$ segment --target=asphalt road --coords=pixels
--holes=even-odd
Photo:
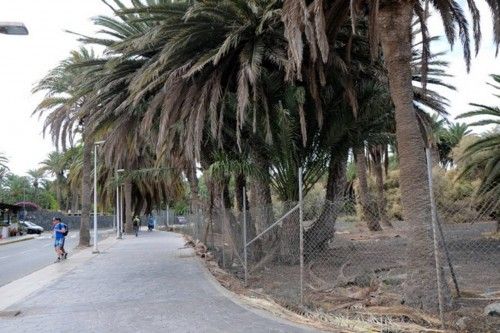
[[[0,287],[13,281],[45,267],[55,261],[56,257],[50,232],[46,232],[34,239],[5,245],[0,245]],[[66,240],[65,247],[70,256],[78,242],[78,232],[70,232]]]

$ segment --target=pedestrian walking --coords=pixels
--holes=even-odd
[[[138,236],[138,232],[140,227],[140,222],[141,224],[140,218],[136,215],[133,220],[133,227],[135,234],[136,238]]]
[[[147,227],[148,225],[148,231],[152,231],[154,228],[155,222],[152,214],[149,214],[148,218],[148,222]]]
[[[57,254],[57,258],[55,262],[59,262],[62,259],[67,259],[67,253],[64,249],[65,236],[67,235],[68,229],[67,225],[63,223],[59,217],[53,217],[52,221],[54,233],[54,246],[56,254]]]

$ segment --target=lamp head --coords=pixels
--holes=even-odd
[[[29,34],[28,30],[24,24],[19,22],[0,22],[0,33],[10,35],[27,35]]]

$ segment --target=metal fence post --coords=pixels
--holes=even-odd
[[[169,206],[167,203],[166,212],[166,225],[168,228],[169,224]]]
[[[198,231],[199,235],[199,239],[205,243],[203,232],[203,227],[204,221],[203,212],[201,208],[198,209],[199,223],[199,229]]]
[[[122,187],[118,185],[117,190],[117,211],[118,209],[117,218],[117,239],[123,239],[123,208],[124,204],[122,199],[123,195]]]
[[[120,209],[120,186],[117,186],[116,191],[116,209],[115,207],[116,213],[116,223],[117,239],[122,239],[121,227],[120,222],[120,217],[121,213]]]
[[[301,166],[298,171],[299,173],[298,178],[299,176],[299,217],[300,239],[299,243],[300,249],[300,304],[303,304],[303,284],[304,262],[304,255],[303,251],[304,247],[303,240],[303,193],[302,170]]]
[[[437,218],[436,205],[434,197],[433,189],[432,168],[432,159],[430,149],[426,148],[427,167],[429,188],[430,195],[431,211],[432,216],[431,216],[433,236],[434,254],[435,258],[436,272],[438,292],[438,301],[440,318],[443,328],[445,327],[444,316],[443,312],[444,298],[442,287],[441,274],[441,261],[439,253],[439,248],[437,232]]]
[[[222,236],[222,263],[224,268],[226,268],[226,263],[225,244],[225,236],[226,230],[224,221],[225,215],[224,217],[225,212],[224,209],[220,208],[219,220],[221,221],[222,225],[221,224]],[[224,201],[223,192],[221,195],[221,205],[223,208],[223,199]]]
[[[243,240],[244,260],[244,277],[245,285],[249,284],[248,283],[248,279],[247,260],[247,230],[246,209],[246,190],[244,186],[243,189]]]

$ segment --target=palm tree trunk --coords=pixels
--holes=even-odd
[[[261,156],[254,154],[253,159],[256,165],[264,174],[260,177],[256,177],[251,180],[250,193],[251,191],[251,205],[255,222],[255,227],[257,232],[260,233],[272,223],[273,216],[272,215],[272,203],[270,185],[268,177],[269,164],[267,160]]]
[[[269,163],[267,159],[258,152],[258,148],[252,146],[251,158],[257,169],[261,171],[262,175],[261,177],[254,177],[250,179],[250,210],[251,218],[248,222],[254,224],[248,227],[256,234],[258,234],[266,229],[272,223],[273,219],[272,203],[269,176]],[[276,240],[276,232],[273,230],[262,236],[261,239],[254,242],[251,250],[255,258],[261,258],[263,253],[271,250]]]
[[[90,218],[91,201],[92,191],[91,173],[92,155],[92,144],[88,138],[87,134],[84,133],[83,137],[84,143],[83,149],[82,172],[82,184],[81,203],[82,207],[79,237],[79,246],[90,246],[90,234],[89,232]]]
[[[392,228],[393,227],[388,217],[386,207],[386,201],[384,193],[383,173],[382,164],[380,160],[378,161],[374,161],[374,168],[373,168],[376,180],[377,196],[377,203],[380,221],[382,225]]]
[[[434,313],[438,311],[438,291],[435,261],[433,255],[433,248],[431,222],[431,211],[428,182],[426,174],[426,159],[424,149],[424,143],[413,105],[412,76],[410,64],[411,58],[411,29],[413,9],[411,1],[391,1],[386,4],[382,2],[378,18],[379,28],[385,63],[388,73],[391,96],[395,107],[396,129],[396,135],[400,160],[400,181],[402,202],[405,220],[409,228],[408,233],[409,237],[407,249],[407,280],[405,284],[405,304]],[[445,288],[446,292],[445,299],[450,300],[449,288]],[[443,274],[442,266],[438,273]]]
[[[336,219],[339,212],[343,207],[344,203],[344,191],[346,187],[346,173],[348,154],[348,148],[339,150],[332,148],[330,154],[330,162],[328,172],[328,178],[326,188],[326,192],[325,203],[322,212],[311,228],[306,231],[304,235],[304,253],[307,261],[316,253],[324,250],[328,241],[334,237]]]
[[[63,182],[60,175],[57,175],[56,178],[57,179],[56,182],[57,182],[56,187],[56,199],[59,206],[59,211],[61,211],[65,208],[62,207],[64,206],[62,196],[62,187]]]
[[[71,209],[73,199],[73,195],[71,193],[69,188],[67,192],[66,203],[66,212],[69,212]]]
[[[256,236],[256,232],[255,225],[250,209],[250,205],[247,192],[247,183],[246,178],[244,174],[239,174],[236,178],[236,189],[237,207],[240,214],[239,220],[243,222],[243,215],[244,202],[246,206],[246,229],[247,242],[251,240]],[[259,242],[258,247],[251,245],[248,251],[250,255],[254,260],[258,260],[260,258],[262,250]],[[243,196],[243,191],[245,191],[245,203]]]
[[[283,220],[282,225],[280,232],[280,261],[287,264],[298,264],[300,259],[300,228],[299,213],[297,209],[293,213]],[[288,211],[295,206],[295,202],[285,202],[283,206],[283,210],[282,215],[285,215]]]
[[[132,183],[130,179],[125,179],[124,185],[125,199],[125,231],[128,235],[133,233],[132,217],[133,212],[132,201]]]
[[[78,212],[79,204],[78,206],[79,200],[79,196],[77,192],[75,190],[72,196],[73,200],[72,201],[72,207],[71,209],[73,214],[76,214]]]
[[[362,220],[363,219],[365,220],[370,231],[378,231],[382,230],[379,223],[376,215],[372,208],[372,204],[369,195],[368,185],[367,180],[366,161],[365,156],[364,147],[356,149],[356,168],[359,185],[358,197]]]

